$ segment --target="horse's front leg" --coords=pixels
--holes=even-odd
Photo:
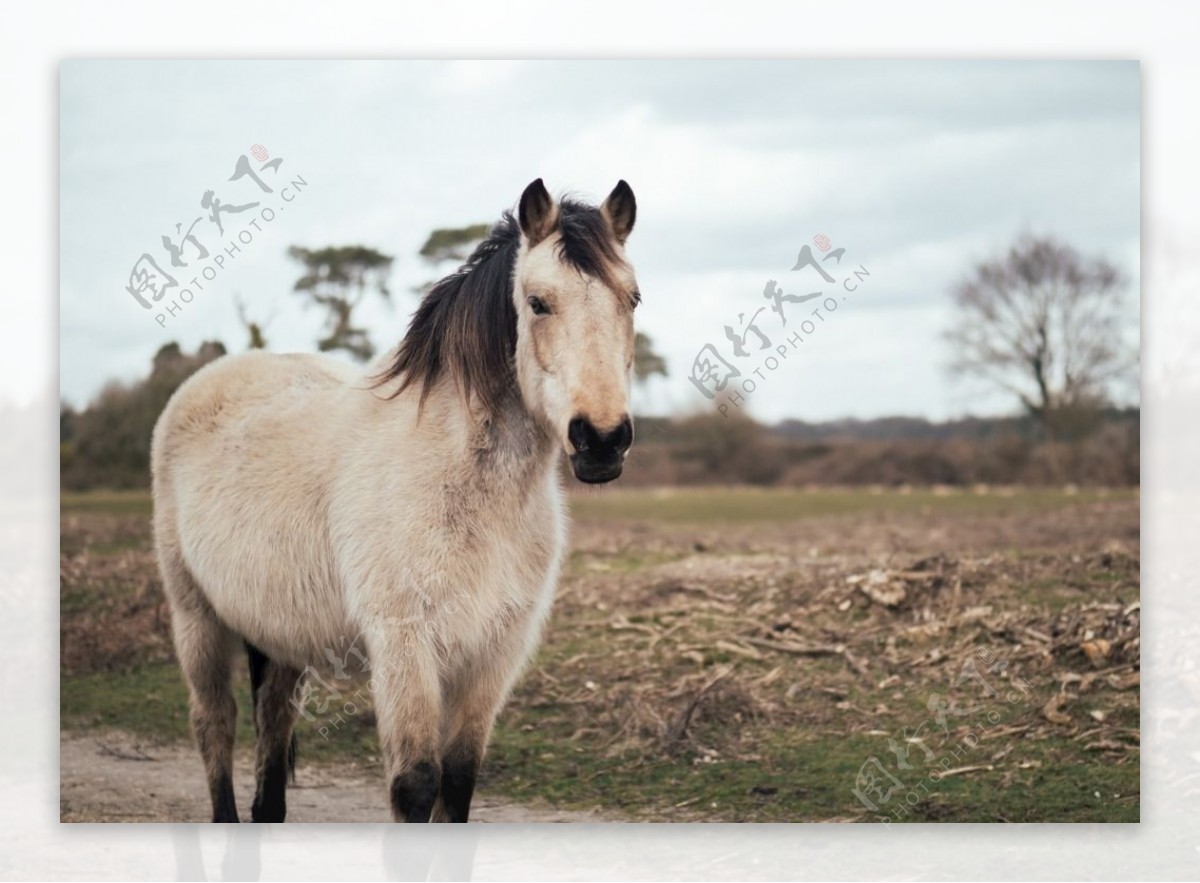
[[[509,632],[498,637],[487,654],[460,666],[445,693],[445,718],[440,796],[432,817],[434,821],[467,822],[478,775],[495,721],[500,712],[533,644],[529,636],[537,626],[531,614],[527,621],[515,623]]]
[[[439,822],[467,822],[478,775],[499,703],[494,692],[490,695],[476,694],[463,702],[451,715],[450,736],[444,744],[439,798],[432,819]]]
[[[371,675],[379,733],[394,820],[405,822],[429,822],[438,795],[441,777],[440,737],[441,727],[441,692],[437,660],[430,648],[410,635],[375,635],[370,642],[372,665]]]
[[[475,793],[475,781],[479,776],[479,769],[484,759],[488,735],[492,730],[492,721],[497,717],[491,709],[485,710],[477,707],[472,709],[469,723],[455,733],[446,744],[442,759],[442,783],[433,815],[433,822],[466,822],[470,812],[470,803]]]

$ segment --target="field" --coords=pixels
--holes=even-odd
[[[602,490],[572,497],[573,544],[544,646],[500,719],[479,784],[487,820],[542,820],[970,822],[1139,820],[1139,503],[1136,490],[769,490],[702,489]],[[143,492],[64,495],[62,502],[61,687],[63,820],[204,820],[208,812],[198,757],[188,743],[186,692],[174,661],[149,532],[150,500]],[[370,703],[359,702],[337,722],[300,720],[298,781],[309,818],[331,821],[387,817]],[[246,775],[253,729],[244,677],[240,683],[239,777]],[[347,805],[347,793],[361,796],[364,816]],[[252,797],[239,778],[239,805]]]

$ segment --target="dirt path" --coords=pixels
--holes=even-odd
[[[81,736],[63,735],[60,751],[60,819],[64,822],[203,822],[209,820],[209,801],[198,754],[191,745],[154,745],[119,732]],[[297,781],[288,789],[288,822],[356,823],[390,822],[383,782],[347,766],[307,764],[298,769]],[[607,820],[596,813],[559,811],[549,807],[510,805],[483,795],[472,804],[471,821],[499,823],[564,822],[595,822]],[[239,755],[235,767],[235,786],[241,818],[248,822],[253,789],[253,761],[248,753]]]

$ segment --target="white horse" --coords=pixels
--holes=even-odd
[[[634,435],[627,405],[634,351],[633,312],[640,295],[623,247],[637,213],[634,194],[622,180],[599,208],[566,199],[555,203],[539,178],[523,191],[516,219],[507,211],[463,267],[437,284],[422,302],[402,343],[368,374],[316,355],[250,353],[220,359],[198,372],[175,393],[154,429],[152,460],[156,544],[178,657],[190,690],[192,724],[205,765],[215,821],[238,821],[231,774],[237,708],[230,686],[232,664],[243,643],[249,648],[258,740],[253,821],[283,821],[296,713],[293,692],[303,671],[325,669],[346,635],[360,635],[367,653],[393,817],[405,821],[466,821],[478,769],[496,716],[540,638],[564,552],[566,520],[557,464],[563,449],[579,481],[598,483],[617,478]]]

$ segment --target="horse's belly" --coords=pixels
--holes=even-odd
[[[222,620],[232,629],[272,659],[302,670],[308,667],[324,670],[330,668],[332,660],[341,656],[342,652],[356,637],[340,603],[333,599],[328,603],[317,603],[311,598],[299,598],[282,592],[264,597],[264,607],[256,610],[241,604],[222,604],[218,598],[213,604]]]
[[[201,529],[193,530],[184,544],[184,559],[221,621],[271,658],[301,669],[310,665],[321,668],[347,639],[350,626],[342,597],[328,561],[307,543],[290,539],[282,530],[271,531],[242,526],[237,544],[222,543],[218,537]],[[271,524],[260,522],[260,528]]]

